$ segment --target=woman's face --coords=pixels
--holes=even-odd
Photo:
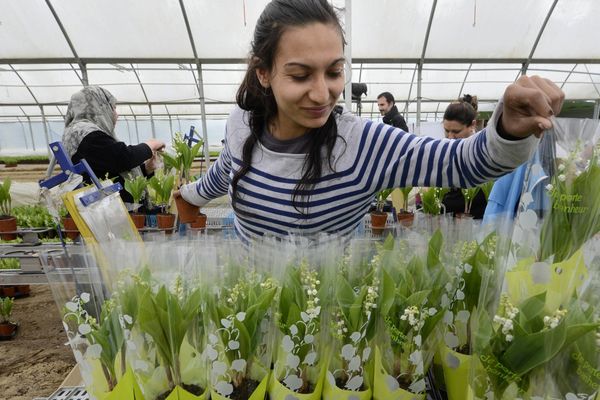
[[[443,125],[446,138],[455,139],[459,139],[466,138],[470,136],[474,133],[475,129],[475,121],[470,125],[466,125],[458,121],[443,119]]]
[[[274,136],[280,139],[291,139],[305,134],[308,129],[321,127],[325,124],[344,88],[344,57],[341,33],[333,26],[317,23],[301,27],[291,27],[285,30],[279,41],[272,71],[258,69],[257,74],[262,86],[271,88],[277,104],[277,115],[270,127]]]

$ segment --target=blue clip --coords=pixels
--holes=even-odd
[[[91,193],[84,195],[80,198],[81,203],[86,207],[113,193],[118,192],[123,189],[122,185],[120,183],[116,183],[100,189]]]
[[[61,142],[52,142],[49,146],[63,172],[51,178],[39,182],[40,187],[44,187],[50,189],[64,182],[74,173],[80,174],[87,173],[94,184],[100,189],[102,189],[102,185],[87,162],[83,159],[77,164],[73,164],[67,154]]]
[[[185,141],[186,139],[188,147],[192,147],[193,145],[193,143],[198,143],[199,141],[199,139],[195,138],[194,135],[195,131],[195,127],[194,126],[190,126],[190,129],[189,134],[183,136]]]

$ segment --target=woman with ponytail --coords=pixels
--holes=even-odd
[[[265,8],[257,22],[249,56],[247,72],[237,94],[237,106],[231,113],[227,122],[224,149],[217,161],[200,180],[182,187],[176,195],[197,206],[228,193],[235,213],[234,227],[242,239],[247,240],[263,235],[284,236],[289,234],[310,235],[320,232],[350,234],[363,219],[376,193],[385,188],[411,186],[470,187],[495,178],[513,169],[529,158],[542,131],[551,127],[550,116],[560,111],[564,95],[552,82],[538,77],[524,77],[508,88],[486,130],[460,141],[419,137],[385,124],[380,124],[355,116],[346,110],[339,111],[337,103],[346,83],[344,75],[344,33],[335,10],[327,0],[273,0]]]

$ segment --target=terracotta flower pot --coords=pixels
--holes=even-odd
[[[2,286],[2,291],[3,297],[7,297],[14,298],[16,294],[16,287],[14,286]]]
[[[170,213],[166,214],[157,214],[157,224],[159,229],[164,230],[166,234],[171,234],[173,231],[175,220],[175,215]]]
[[[16,296],[19,297],[24,297],[29,296],[30,292],[30,285],[17,285],[16,288]]]
[[[137,213],[130,213],[130,216],[135,226],[138,230],[144,228],[145,224],[146,217],[145,214]]]
[[[9,216],[0,216],[0,232],[13,232],[17,230],[17,222],[15,217]],[[17,237],[16,233],[12,233],[10,234],[0,234],[0,238],[3,240],[15,240]]]
[[[414,221],[414,213],[405,211],[400,211],[402,212],[397,213],[398,222],[403,226],[408,227],[412,226]]]
[[[455,218],[462,219],[473,219],[473,215],[469,213],[455,213]]]
[[[175,201],[178,213],[179,219],[181,223],[194,223],[199,212],[199,207],[191,204],[186,201],[180,196],[175,199]]]
[[[15,337],[18,326],[19,325],[9,322],[7,323],[0,323],[0,340],[6,340],[14,338],[14,335]]]
[[[62,222],[64,227],[64,231],[66,234],[67,238],[74,240],[79,236],[79,232],[76,224],[72,217],[68,216],[62,218]]]
[[[193,222],[190,223],[190,228],[195,229],[204,229],[206,226],[207,218],[206,214],[200,213]]]
[[[375,234],[381,234],[383,231],[386,225],[387,219],[387,212],[382,212],[374,211],[370,213],[371,219],[371,224],[372,232]]]

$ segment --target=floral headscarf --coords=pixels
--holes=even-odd
[[[85,137],[92,132],[100,131],[116,139],[116,135],[114,129],[116,123],[114,110],[116,106],[116,99],[110,92],[103,88],[96,86],[89,86],[72,95],[65,117],[65,130],[63,134],[62,143],[70,158],[76,153],[79,146]],[[123,178],[130,179],[142,174],[140,167],[136,167],[129,171],[125,171],[120,174]]]

